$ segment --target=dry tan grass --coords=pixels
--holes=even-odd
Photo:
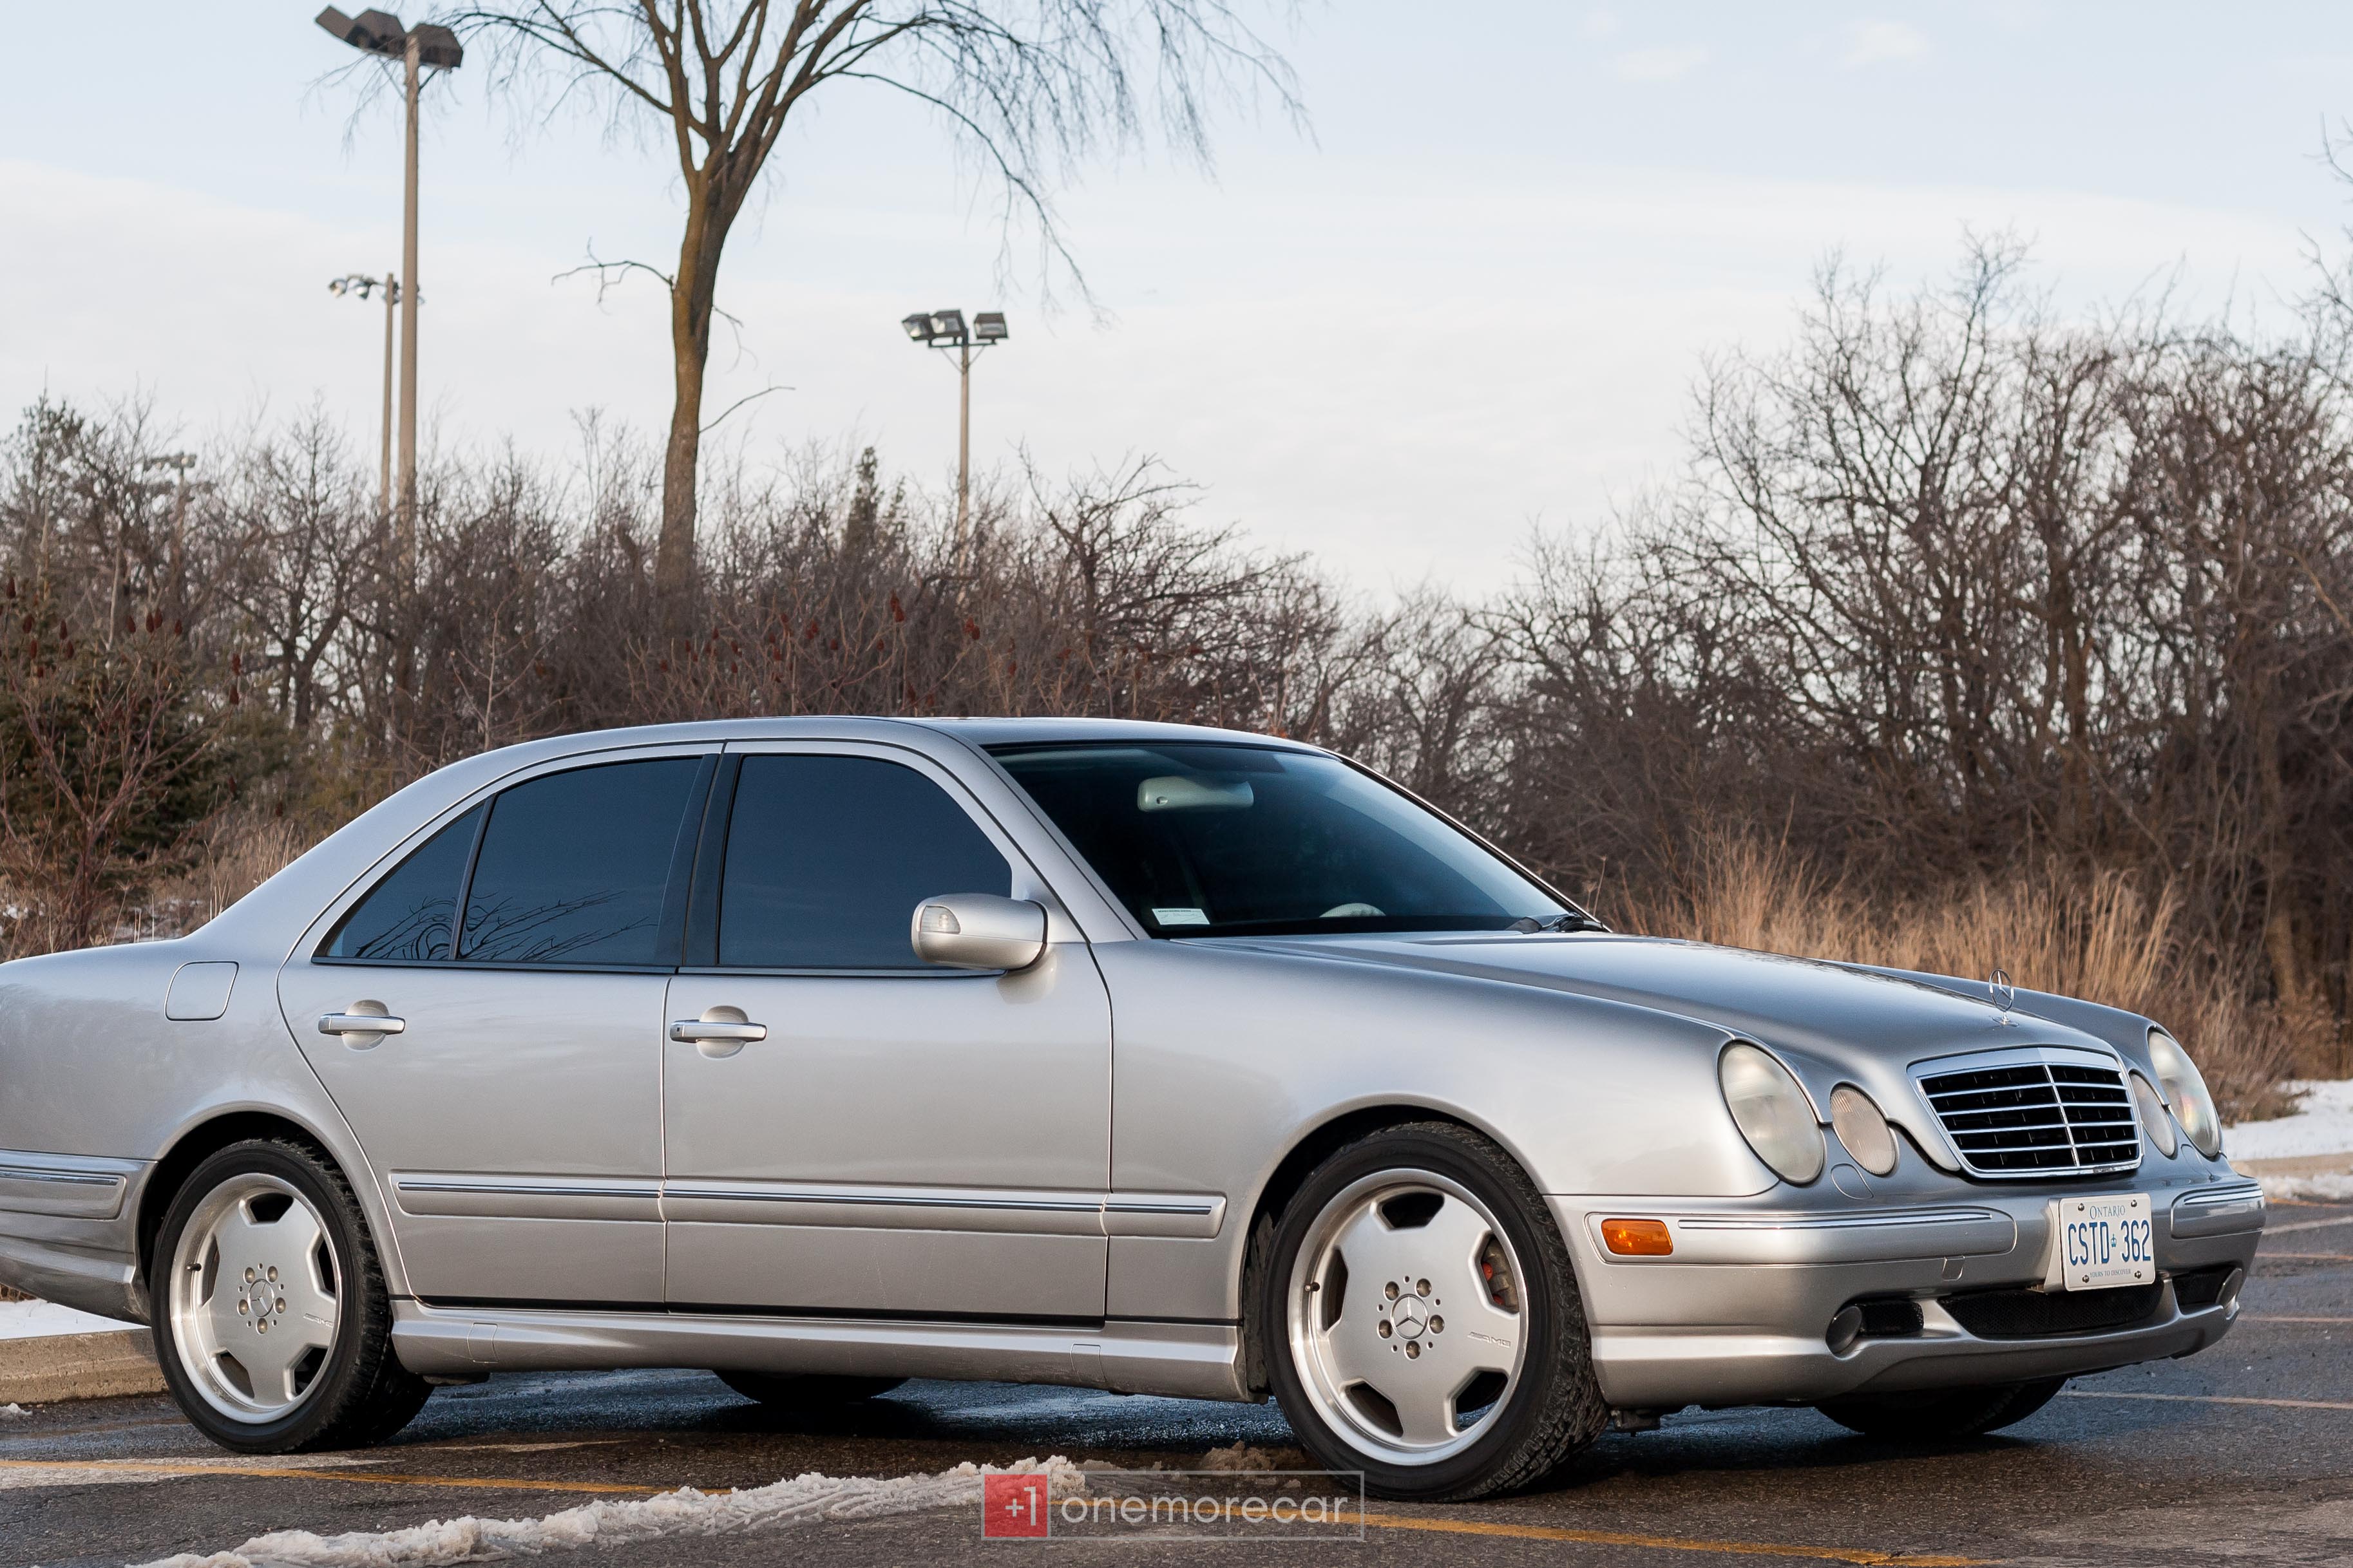
[[[2121,874],[2024,876],[1902,899],[1855,895],[1778,845],[1730,837],[1705,842],[1681,891],[1633,903],[1625,912],[1630,928],[1753,950],[1852,961],[1975,978],[2005,969],[2019,986],[2082,997],[2158,1018],[2189,1047],[2230,1120],[2282,1113],[2290,1104],[2276,1086],[2295,1072],[2299,1058],[2317,1057],[2322,1024],[2299,1026],[2252,995],[2246,984],[2179,935],[2179,902],[2170,888],[2149,896]]]

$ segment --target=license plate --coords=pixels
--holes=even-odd
[[[2134,1194],[2111,1196],[2058,1199],[2054,1204],[2054,1282],[2060,1289],[2081,1290],[2144,1285],[2156,1280],[2150,1194]]]

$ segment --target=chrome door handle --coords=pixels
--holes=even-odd
[[[769,1032],[765,1025],[755,1023],[697,1019],[674,1021],[669,1027],[669,1039],[681,1043],[724,1042],[737,1045],[765,1041]]]
[[[320,1017],[317,1027],[321,1034],[330,1036],[362,1035],[392,1035],[405,1032],[406,1019],[380,1014],[330,1013]]]

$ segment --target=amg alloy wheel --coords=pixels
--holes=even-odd
[[[376,1256],[349,1188],[332,1166],[299,1143],[271,1140],[237,1143],[207,1158],[186,1180],[164,1217],[152,1265],[151,1304],[160,1365],[183,1411],[216,1442],[244,1452],[274,1453],[369,1444],[406,1425],[429,1394],[429,1386],[400,1367],[389,1346],[390,1307]]]
[[[1419,1500],[1460,1500],[1537,1481],[1599,1433],[1608,1417],[1591,1368],[1581,1307],[1567,1250],[1539,1196],[1514,1163],[1482,1137],[1449,1123],[1426,1123],[1384,1131],[1342,1149],[1309,1177],[1280,1224],[1260,1279],[1258,1327],[1277,1394],[1300,1440],[1330,1468],[1364,1471],[1373,1495]]]

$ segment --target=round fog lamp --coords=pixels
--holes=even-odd
[[[1883,1112],[1864,1091],[1852,1085],[1841,1085],[1831,1093],[1831,1101],[1832,1125],[1842,1145],[1862,1168],[1874,1175],[1886,1176],[1894,1171],[1899,1158],[1895,1137]]]
[[[1771,1055],[1756,1046],[1737,1041],[1725,1048],[1719,1060],[1720,1085],[1728,1110],[1742,1134],[1760,1159],[1779,1176],[1794,1184],[1809,1184],[1821,1173],[1827,1155],[1810,1102],[1789,1071]]]
[[[2140,1073],[2135,1072],[2129,1078],[2137,1110],[2150,1141],[2166,1158],[2173,1158],[2178,1152],[2179,1141],[2174,1121],[2156,1089]]]

